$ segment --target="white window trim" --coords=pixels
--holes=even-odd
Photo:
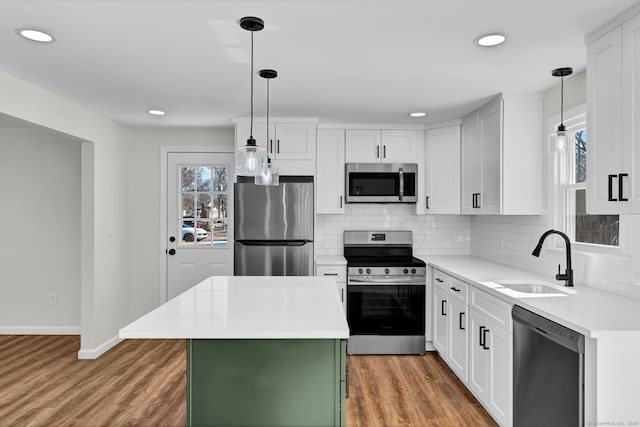
[[[564,191],[560,191],[560,178],[566,176],[567,161],[566,160],[567,152],[562,153],[548,150],[548,167],[550,179],[548,184],[549,204],[549,227],[561,230],[565,229],[564,219],[559,207],[563,205]],[[624,220],[624,215],[620,215],[619,234],[619,246],[613,246],[583,243],[572,241],[572,249],[579,252],[604,254],[620,256],[629,256],[628,236],[630,232],[628,221]],[[586,104],[582,104],[564,112],[564,124],[567,129],[586,123]],[[560,122],[560,114],[558,113],[548,119],[548,147],[555,139],[555,132]],[[564,250],[564,245],[559,242],[555,245],[548,248],[552,250]]]

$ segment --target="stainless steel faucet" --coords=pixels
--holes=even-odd
[[[560,265],[558,265],[558,274],[556,274],[556,280],[565,280],[565,286],[574,286],[573,281],[573,273],[571,259],[571,249],[570,240],[568,236],[563,232],[551,229],[543,233],[539,240],[537,245],[533,251],[532,255],[539,258],[542,247],[544,240],[551,234],[557,234],[561,236],[565,242],[566,254],[566,269],[564,274],[560,274]]]

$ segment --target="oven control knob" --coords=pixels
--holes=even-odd
[[[403,273],[404,274],[408,274],[409,272],[408,268],[404,268]]]
[[[385,268],[384,272],[388,275],[390,273],[390,269],[389,268]]]
[[[361,268],[359,268],[358,271],[359,274],[363,274],[363,269]]]
[[[371,274],[371,269],[369,268],[367,268],[366,271],[367,274]]]
[[[415,274],[416,273],[416,269],[414,268],[412,268],[411,271],[412,274]]]

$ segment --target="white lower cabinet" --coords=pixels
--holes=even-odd
[[[433,268],[433,344],[443,360],[469,389],[500,426],[512,426],[512,338],[511,305],[463,281]]]
[[[454,372],[463,382],[467,382],[468,337],[467,332],[467,295],[468,285],[438,270],[433,270],[434,282],[434,300],[433,313],[434,329],[433,344],[440,355]]]
[[[316,262],[316,269],[315,276],[323,276],[334,277],[336,281],[337,289],[338,293],[340,296],[345,314],[347,309],[346,304],[347,299],[346,288],[346,265],[340,264],[332,265],[328,264],[324,265],[320,265]]]
[[[497,422],[503,426],[510,426],[512,422],[512,338],[510,323],[510,305],[499,300],[473,287],[469,312],[469,376],[468,387]],[[486,312],[486,306],[479,306],[474,303],[475,297],[481,298],[483,302],[488,302],[501,308],[496,312]],[[495,321],[495,318],[503,316],[506,312],[509,317]],[[502,324],[503,319],[507,325],[506,329]]]

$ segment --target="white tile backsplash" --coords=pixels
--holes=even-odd
[[[415,205],[395,204],[386,205],[374,204],[348,204],[345,208],[345,215],[316,215],[315,251],[316,255],[343,255],[343,230],[351,230],[400,229],[413,231],[413,250],[415,255],[468,255],[470,251],[470,220],[469,216],[453,215],[415,215]]]
[[[563,271],[566,267],[564,245],[557,249],[548,247],[548,242],[539,259],[530,254],[542,233],[550,228],[547,215],[541,216],[475,216],[471,218],[471,255],[526,270],[537,272],[548,276],[549,281],[554,282],[558,263]],[[638,226],[640,219],[632,216],[627,219],[630,223],[629,246],[626,250],[627,254],[617,255],[594,253],[581,251],[572,244],[572,261],[574,273],[574,282],[579,285],[584,285],[620,295],[640,300],[640,260],[638,254],[640,243],[640,230]]]

